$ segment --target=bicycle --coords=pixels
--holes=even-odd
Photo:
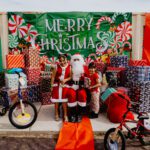
[[[4,105],[0,114],[1,114],[1,116],[5,115],[8,110],[9,110],[9,114],[8,115],[10,123],[15,127],[19,129],[24,129],[29,127],[33,125],[37,118],[37,110],[33,103],[30,102],[26,100],[23,100],[21,89],[21,85],[25,84],[24,83],[24,79],[20,76],[20,74],[22,71],[22,69],[20,68],[14,68],[10,70],[9,69],[9,73],[13,74],[17,74],[19,78],[18,91],[18,101],[16,102],[11,106],[9,106],[9,102],[5,105]],[[2,102],[6,102],[6,100],[5,100],[2,95]]]
[[[139,103],[131,102],[128,100],[123,97],[126,101],[127,100],[127,111],[124,113],[122,121],[118,127],[116,128],[112,128],[107,131],[104,137],[104,146],[105,150],[117,150],[122,149],[120,150],[125,150],[126,146],[126,139],[131,139],[131,140],[135,138],[139,140],[142,145],[149,145],[150,143],[145,141],[145,138],[150,135],[150,123],[148,123],[147,119],[149,119],[149,117],[147,113],[145,112],[135,112],[138,114],[137,119],[139,120],[130,120],[126,119],[128,113],[134,109],[131,107],[131,103],[132,105],[136,105]],[[130,128],[126,123],[128,122],[137,124],[136,125],[136,127],[132,128]],[[127,130],[127,134],[125,136],[125,133],[121,131],[123,131],[123,127]],[[124,95],[119,95],[122,96]],[[119,145],[120,144],[122,145]]]

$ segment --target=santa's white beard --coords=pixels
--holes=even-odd
[[[84,72],[83,64],[79,61],[76,61],[72,63],[72,67],[73,77],[73,81],[79,81],[79,80],[81,76]]]

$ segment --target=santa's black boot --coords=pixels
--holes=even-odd
[[[76,107],[70,107],[69,110],[69,122],[71,122],[75,123],[76,121]]]
[[[76,122],[81,122],[82,121],[83,109],[81,106],[78,106],[78,108],[76,118]]]

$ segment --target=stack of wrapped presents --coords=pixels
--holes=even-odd
[[[39,51],[35,49],[29,48],[30,49],[25,49],[21,54],[18,49],[18,53],[13,53],[11,52],[7,55],[6,56],[7,68],[5,69],[18,68],[22,68],[23,70],[24,71],[19,74],[24,78],[25,82],[25,86],[21,86],[23,98],[24,100],[28,100],[32,102],[40,102],[43,104],[51,104],[50,97],[51,93],[50,92],[50,83],[51,75],[50,70],[42,71],[41,72],[40,64],[40,60]],[[19,84],[18,80],[18,76],[17,74],[13,74],[5,73],[8,71],[1,71],[0,74],[0,84],[1,92],[7,102],[8,100],[9,104],[11,104],[15,102],[17,100],[18,96],[18,84]]]
[[[110,62],[109,67],[107,63],[107,71],[106,68],[106,64],[101,61],[96,61],[97,70],[103,73],[106,69],[106,77],[109,87],[115,88],[115,89],[128,94],[132,101],[138,102],[138,105],[136,105],[135,110],[139,111],[143,111],[150,112],[150,66],[147,66],[146,60],[129,60],[127,55],[118,55],[110,57]],[[22,54],[20,52],[16,53],[11,53],[6,56],[7,69],[16,68],[23,68],[24,72],[21,73],[21,76],[25,79],[26,83],[22,88],[23,98],[32,102],[40,102],[44,105],[51,104],[50,98],[51,96],[50,86],[51,78],[51,64],[44,64],[44,68],[43,66],[41,70],[39,51],[35,49],[30,48],[24,50]],[[0,88],[3,87],[1,90],[4,96],[9,102],[9,103],[15,101],[17,96],[18,80],[18,76],[13,74],[14,75],[2,72],[4,71],[0,71]]]
[[[146,61],[144,60],[128,60],[127,56],[123,55],[119,55],[121,56],[115,56],[111,57],[110,62],[110,67],[107,68],[106,75],[109,86],[125,92],[127,94],[128,94],[132,101],[137,102],[138,102],[138,105],[135,106],[135,111],[146,112],[150,112],[150,66],[147,66]]]

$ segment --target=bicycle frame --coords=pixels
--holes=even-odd
[[[19,81],[18,90],[18,99],[20,103],[22,114],[26,113],[25,112],[23,102],[22,104],[23,99],[21,91],[21,86],[20,88],[21,85]],[[19,78],[21,77],[20,74],[18,74]]]
[[[135,136],[133,137],[138,137],[139,135],[138,131],[141,126],[145,131],[146,131],[150,133],[150,129],[149,131],[144,125],[144,121],[143,123],[144,119],[134,120],[132,120],[126,119],[126,115],[128,114],[129,110],[124,114],[123,119],[119,126],[116,128],[115,133],[112,138],[112,140],[116,140],[116,137],[118,136],[116,136],[119,130],[121,130],[122,132],[123,128],[124,127],[125,127],[127,131],[131,133],[131,135]],[[127,124],[128,123],[135,123],[136,125],[135,129],[137,130],[133,131]],[[140,112],[139,115],[141,115]]]

